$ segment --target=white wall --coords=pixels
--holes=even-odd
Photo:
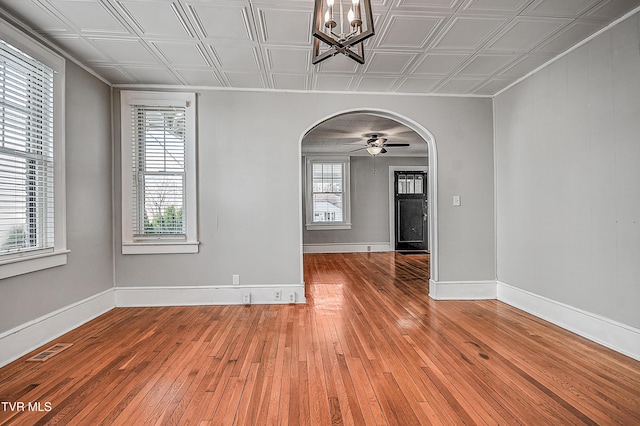
[[[402,96],[283,93],[232,91],[203,91],[199,97],[199,183],[200,253],[193,255],[120,255],[120,219],[116,217],[116,284],[121,287],[154,286],[231,286],[233,274],[239,274],[242,285],[302,284],[301,238],[300,139],[307,129],[321,120],[340,112],[357,108],[376,108],[397,113],[420,124],[434,135],[438,149],[440,209],[439,214],[440,280],[495,280],[493,200],[492,104],[490,99]],[[119,211],[120,169],[116,163],[115,211]],[[453,194],[462,195],[463,207],[453,207],[450,201]],[[114,158],[119,158],[119,141]],[[120,103],[116,96],[114,106]]]
[[[66,265],[1,280],[0,285],[0,334],[109,289],[113,287],[111,161],[110,88],[73,64],[67,61],[66,71],[66,143],[67,244],[70,251]]]
[[[498,280],[511,286],[568,306],[634,327],[640,326],[640,15],[636,14],[497,97],[495,103]]]

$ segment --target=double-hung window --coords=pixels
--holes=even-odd
[[[67,260],[65,229],[64,166],[64,132],[62,127],[64,122],[64,60],[9,25],[1,23],[0,44],[0,279],[64,264]]]
[[[198,251],[197,233],[196,194],[195,95],[191,93],[171,93],[124,91],[121,95],[122,117],[122,178],[123,254],[194,253]]]
[[[351,229],[350,210],[350,161],[348,157],[307,157],[306,162],[306,230],[312,230],[347,229]]]

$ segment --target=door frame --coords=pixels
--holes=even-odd
[[[390,245],[391,251],[395,251],[396,244],[395,219],[395,192],[394,187],[395,179],[394,175],[396,171],[403,172],[418,171],[425,172],[427,181],[424,184],[427,191],[427,214],[429,215],[431,211],[431,204],[429,188],[430,182],[429,167],[425,165],[426,166],[389,166],[389,217]],[[427,250],[431,251],[432,220],[428,216],[427,221]]]
[[[400,113],[385,109],[366,107],[357,107],[334,111],[326,116],[326,112],[317,112],[317,117],[314,123],[310,125],[300,134],[298,144],[298,158],[302,159],[302,145],[305,135],[319,124],[338,116],[353,113],[363,113],[374,114],[391,119],[412,129],[421,137],[428,147],[428,192],[430,196],[428,206],[428,244],[430,252],[430,282],[437,283],[439,279],[439,260],[438,211],[438,157],[436,140],[433,134],[422,124],[407,116]],[[302,173],[304,169],[302,160],[299,162],[298,196],[299,248],[300,280],[304,283],[303,237],[302,233],[303,223]]]

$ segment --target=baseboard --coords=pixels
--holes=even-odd
[[[595,342],[630,357],[640,361],[640,330],[598,315],[547,298],[498,281],[497,286],[497,298],[501,301],[515,307]]]
[[[436,281],[430,280],[429,285],[429,296],[435,300],[479,300],[496,299],[496,282],[492,280],[482,281]]]
[[[273,304],[306,303],[304,284],[288,284],[284,285],[253,286],[247,285],[221,286],[184,286],[162,287],[115,287],[115,306],[120,307],[176,306],[211,305],[233,305],[246,304],[243,296],[248,293],[250,297],[250,304]],[[278,301],[278,291],[280,296]]]
[[[303,245],[303,253],[339,253],[362,252],[384,252],[393,251],[390,243],[338,243],[336,244],[307,244]]]
[[[243,297],[247,292],[250,296],[249,304],[271,304],[306,303],[304,284],[289,285],[251,286],[163,287],[120,287],[112,288],[26,323],[0,334],[0,368],[58,337],[107,312],[115,307],[179,306],[198,305],[223,305],[246,304]]]
[[[304,284],[253,287],[249,286],[167,287],[118,287],[107,290],[19,326],[0,334],[0,368],[48,342],[117,307],[199,305],[223,305],[244,304],[243,293],[250,293],[250,304],[286,304],[291,302],[292,294],[296,303],[306,303]],[[618,352],[640,361],[640,330],[550,299],[529,292],[498,281],[431,281],[429,296],[437,300],[472,300],[497,299]],[[276,300],[276,294],[279,290],[281,300]]]
[[[100,293],[33,320],[0,334],[0,367],[5,365],[17,359],[56,338],[105,313],[114,308],[114,296],[113,289],[109,289]]]

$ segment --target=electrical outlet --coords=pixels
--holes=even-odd
[[[240,283],[239,274],[233,274],[232,278],[233,282],[233,285],[239,285]]]
[[[296,301],[296,296],[295,291],[294,293],[290,293],[289,296],[289,303],[295,303]]]
[[[274,300],[277,301],[281,301],[282,299],[282,290],[275,290],[274,293]]]
[[[249,292],[245,292],[242,294],[242,298],[243,304],[250,304],[251,302],[251,295]]]

